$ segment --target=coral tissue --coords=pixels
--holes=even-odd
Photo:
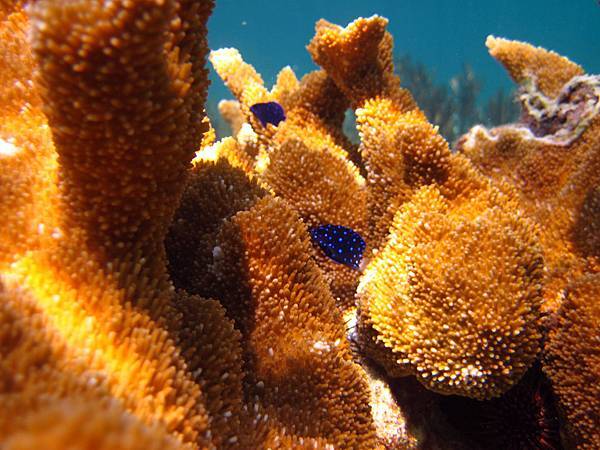
[[[443,416],[444,395],[462,396],[466,406],[476,401],[484,417],[509,418],[511,414],[490,414],[489,407],[512,405],[541,415],[499,441],[547,448],[560,435],[565,445],[598,449],[599,365],[597,340],[600,258],[600,80],[562,56],[527,44],[490,37],[486,45],[519,85],[523,113],[519,122],[494,128],[474,127],[452,150],[394,75],[391,34],[383,17],[359,18],[344,28],[321,20],[307,50],[321,68],[299,79],[288,66],[281,71],[271,91],[235,48],[207,51],[206,23],[214,4],[209,0],[34,1],[3,0],[0,9],[0,447],[8,449],[334,449],[473,448],[474,437]],[[220,103],[220,110],[235,134],[218,141],[204,113],[207,85],[206,56],[237,99]],[[354,109],[360,144],[353,144],[341,130],[347,108]],[[347,251],[352,256],[331,258],[333,250]],[[338,232],[315,238],[315,230]]]

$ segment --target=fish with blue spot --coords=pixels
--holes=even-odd
[[[350,228],[340,225],[326,224],[310,228],[309,232],[312,239],[329,258],[336,262],[350,267],[354,269],[359,269],[360,265],[366,246],[364,239],[357,232]]]

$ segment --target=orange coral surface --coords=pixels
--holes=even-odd
[[[595,415],[580,412],[594,408],[599,376],[593,345],[598,302],[599,232],[598,80],[564,57],[522,43],[490,38],[487,45],[522,87],[523,122],[489,131],[478,126],[460,141],[455,154],[393,75],[392,39],[383,17],[360,18],[343,28],[321,19],[308,49],[320,69],[299,79],[288,66],[280,72],[275,87],[267,91],[258,72],[234,49],[215,50],[208,58],[238,100],[220,104],[220,110],[234,128],[234,136],[217,141],[203,110],[206,93],[206,26],[212,0],[61,1],[37,0],[24,11],[21,1],[1,1],[0,11],[0,313],[0,447],[12,449],[75,448],[330,449],[471,448],[472,442],[442,417],[438,393],[486,399],[507,393],[539,357],[556,393],[567,441],[595,449]],[[368,245],[359,270],[332,261],[312,242],[308,229],[324,224],[342,225],[361,233]],[[263,126],[250,109],[256,102],[278,101],[287,113],[284,122]],[[354,146],[341,130],[347,108],[355,110],[361,143]],[[583,360],[573,375],[568,369]]]

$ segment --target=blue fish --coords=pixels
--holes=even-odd
[[[250,107],[250,111],[258,118],[264,128],[268,122],[276,126],[282,121],[286,119],[285,113],[283,107],[278,103],[274,101],[269,101],[271,102],[257,103]]]
[[[308,229],[312,239],[328,257],[337,262],[346,265],[355,269],[359,269],[365,248],[366,244],[360,234],[349,228],[340,225],[326,224]]]

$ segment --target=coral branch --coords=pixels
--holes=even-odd
[[[39,86],[60,162],[59,177],[61,197],[61,228],[67,235],[75,228],[85,230],[87,247],[107,261],[141,246],[143,255],[150,257],[159,252],[165,232],[184,184],[186,171],[204,129],[201,122],[207,75],[203,65],[202,41],[191,46],[189,37],[204,34],[204,23],[210,10],[208,4],[180,3],[150,0],[145,2],[114,2],[107,8],[100,2],[59,2],[41,1],[32,6],[32,46],[40,67]],[[78,27],[69,26],[72,21],[79,23]]]
[[[396,213],[387,244],[369,264],[358,288],[360,301],[359,328],[366,348],[373,346],[374,357],[384,365],[390,374],[400,376],[412,373],[430,389],[444,393],[456,393],[477,398],[487,398],[498,395],[522,376],[539,351],[540,332],[530,325],[539,321],[541,255],[535,245],[535,233],[515,216],[508,215],[503,212],[516,206],[497,193],[491,200],[470,203],[467,209],[455,206],[443,197],[436,188],[423,188]],[[487,266],[490,260],[494,261],[494,271]]]
[[[534,83],[542,93],[549,97],[555,97],[563,87],[572,77],[583,74],[583,69],[578,65],[552,51],[546,50],[540,47],[535,47],[527,43],[488,36],[486,43],[491,55],[505,66],[511,77],[517,84],[523,84],[528,81]]]
[[[553,387],[559,396],[561,411],[566,417],[567,423],[566,430],[569,436],[569,443],[577,448],[588,449],[596,448],[600,442],[600,431],[598,427],[600,402],[600,391],[598,382],[600,378],[600,350],[598,346],[598,323],[600,323],[600,273],[583,277],[568,287],[565,300],[554,322],[550,327],[544,362],[545,370],[552,382]]]
[[[480,126],[475,127],[458,142],[458,150],[463,153],[487,176],[496,181],[508,182],[517,190],[521,206],[527,214],[539,224],[547,271],[544,296],[544,309],[555,310],[559,307],[563,290],[569,282],[590,270],[599,270],[600,250],[596,230],[600,229],[600,215],[595,193],[600,182],[600,118],[600,77],[587,75],[570,78],[564,77],[566,83],[552,100],[527,83],[521,89],[523,114],[521,122],[488,130]],[[507,44],[505,59],[518,59],[520,46],[510,54],[511,45]],[[535,70],[537,62],[525,59],[531,71]],[[560,70],[560,63],[558,67],[548,65],[548,70]],[[561,57],[561,64],[568,60]],[[553,53],[551,59],[559,57]]]
[[[266,198],[256,203],[254,207],[233,217],[230,224],[223,227],[218,241],[222,254],[215,262],[215,269],[228,288],[222,297],[224,304],[242,332],[247,356],[246,364],[251,392],[259,398],[270,418],[279,426],[298,436],[323,437],[345,448],[373,448],[375,435],[368,405],[368,395],[364,378],[359,367],[352,362],[341,319],[325,282],[311,257],[307,231],[294,212],[281,200]],[[247,285],[234,288],[236,280],[246,280]]]

